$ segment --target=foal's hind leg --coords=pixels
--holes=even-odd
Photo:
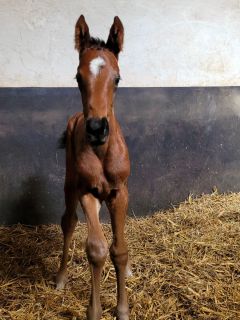
[[[63,254],[62,256],[60,268],[57,274],[56,279],[56,285],[57,289],[63,289],[67,280],[67,271],[68,253],[73,234],[76,225],[78,220],[76,212],[77,202],[78,204],[78,199],[76,191],[65,188],[65,197],[66,209],[64,215],[63,214],[61,225],[64,237]]]
[[[117,279],[117,320],[129,320],[129,310],[126,291],[125,286],[125,276],[130,274],[130,266],[128,260],[128,251],[126,242],[124,238],[124,228],[126,215],[127,211],[128,201],[128,191],[126,186],[124,185],[114,194],[108,199],[107,204],[111,216],[111,220],[113,235],[113,241],[110,250],[111,258],[113,262],[115,268]]]
[[[91,272],[91,280],[92,284],[91,295],[87,312],[87,320],[98,320],[101,318],[102,310],[100,299],[100,283],[102,270],[105,262],[108,251],[107,241],[106,240],[99,221],[99,216],[100,204],[98,200],[92,194],[88,194],[81,197],[80,201],[84,212],[86,217],[88,229],[88,237],[86,243],[86,250]]]

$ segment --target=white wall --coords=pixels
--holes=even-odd
[[[122,78],[121,86],[211,86],[240,85],[240,1],[236,0],[136,0],[40,0],[0,0],[0,86],[4,87],[39,86],[76,86],[74,79],[78,61],[78,55],[74,48],[73,40],[74,26],[79,15],[84,14],[93,36],[98,36],[106,39],[114,16],[119,15],[125,27],[125,43],[124,52],[120,57],[120,63]]]

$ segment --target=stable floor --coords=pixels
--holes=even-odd
[[[128,239],[133,272],[133,277],[126,280],[132,320],[181,319],[235,320],[240,318],[240,193],[236,194],[220,195],[215,192],[196,199],[189,197],[185,202],[170,210],[159,212],[151,217],[138,219],[132,218],[127,221],[126,233]],[[84,249],[84,243],[86,236],[86,225],[81,223],[77,227],[69,260],[69,280],[65,290],[56,292],[54,285],[54,276],[58,268],[62,249],[62,235],[59,226],[54,225],[31,227],[20,225],[0,228],[0,319],[57,320],[66,319],[77,320],[84,319],[90,291],[90,275]],[[114,270],[108,258],[104,270],[102,284],[102,292],[103,319],[114,319],[114,310],[116,302],[116,284]],[[102,226],[110,243],[111,233],[109,224]]]

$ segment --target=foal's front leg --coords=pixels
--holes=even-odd
[[[87,320],[100,320],[102,313],[102,309],[100,299],[100,283],[102,270],[107,256],[108,250],[108,245],[101,227],[99,220],[99,216],[100,204],[99,200],[95,198],[92,194],[86,194],[80,198],[81,204],[86,217],[88,229],[88,237],[86,243],[86,251],[90,267],[92,287],[90,300],[87,312]]]
[[[68,253],[74,231],[78,220],[76,212],[76,210],[78,202],[78,196],[76,190],[65,186],[65,199],[66,209],[64,214],[62,217],[61,225],[64,237],[63,254],[62,256],[60,268],[57,274],[56,279],[56,283],[57,289],[63,289],[67,280],[67,271]]]
[[[128,261],[128,251],[126,242],[124,238],[124,227],[128,204],[128,192],[127,188],[124,184],[119,190],[116,190],[116,194],[114,194],[108,199],[107,204],[111,217],[111,221],[113,234],[113,241],[110,250],[111,258],[113,262],[115,268],[117,279],[117,320],[129,320],[129,310],[126,291],[125,284],[125,276],[130,274],[130,267]]]

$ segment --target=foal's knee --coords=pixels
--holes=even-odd
[[[69,215],[65,212],[63,216],[62,217],[61,222],[61,226],[64,234],[66,234],[68,232],[73,232],[77,223],[78,219],[76,213]]]
[[[121,247],[117,247],[116,245],[112,244],[110,248],[110,253],[111,259],[115,266],[117,267],[124,266],[124,267],[127,265],[128,261],[128,253],[127,246],[125,245]]]
[[[87,241],[86,248],[87,256],[90,263],[96,265],[96,266],[103,265],[106,259],[108,252],[108,246],[106,240],[92,239],[88,239]]]

